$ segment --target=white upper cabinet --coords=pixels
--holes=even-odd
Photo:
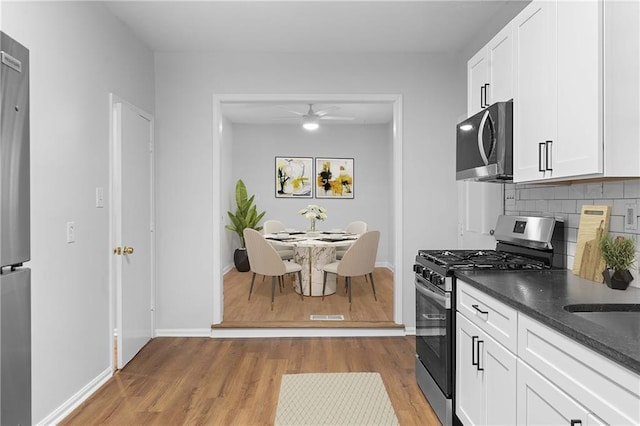
[[[554,0],[556,1],[532,1],[510,24],[513,35],[514,159],[514,182],[556,181],[595,178],[640,176],[640,119],[640,82],[637,77],[640,70],[640,2]]]
[[[551,157],[551,147],[556,137],[557,114],[556,109],[556,31],[556,4],[552,2],[532,2],[512,21],[515,47],[514,62],[514,181],[535,180],[551,176],[551,165],[547,165],[547,157]]]
[[[467,64],[467,97],[468,101],[467,114],[471,116],[486,107],[498,101],[506,101],[512,98],[512,60],[513,48],[511,32],[511,26],[506,26],[493,39],[470,59]]]

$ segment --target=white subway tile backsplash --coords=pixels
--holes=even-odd
[[[632,181],[625,181],[624,184],[624,198],[640,198],[640,180],[636,180]]]
[[[558,187],[554,187],[554,199],[568,199],[569,197],[569,187],[567,186],[556,186]]]
[[[624,223],[623,216],[620,216],[612,215],[610,219],[609,231],[612,232],[616,232],[620,233],[624,232]]]
[[[547,212],[549,211],[548,206],[549,202],[546,200],[536,200],[536,211],[543,212]]]
[[[626,199],[615,199],[617,200],[613,200],[613,206],[611,212],[612,215],[617,215],[624,216],[626,212],[625,205],[630,201]]]
[[[586,188],[585,195],[586,198],[590,198],[599,199],[603,197],[603,194],[602,183],[599,183],[595,184],[585,184]]]
[[[610,198],[622,198],[624,193],[624,187],[623,182],[608,182],[603,184],[603,197]]]
[[[572,270],[574,259],[582,205],[608,205],[612,207],[612,213],[609,232],[614,236],[622,234],[636,238],[636,254],[637,264],[640,264],[640,230],[635,230],[633,234],[625,233],[624,222],[625,205],[635,200],[640,210],[640,179],[624,181],[551,186],[545,185],[529,185],[511,184],[505,185],[505,213],[512,215],[550,215],[564,218],[567,231],[567,268]],[[639,265],[631,272],[638,278],[630,285],[640,287]]]
[[[584,199],[585,197],[585,188],[587,188],[583,185],[571,185],[569,186],[568,197],[566,198],[573,199]]]
[[[578,212],[577,208],[577,204],[576,200],[563,200],[562,203],[562,209],[561,211],[565,213],[576,213]]]

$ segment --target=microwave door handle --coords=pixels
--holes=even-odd
[[[489,111],[485,111],[482,118],[480,123],[479,130],[477,138],[478,145],[478,149],[485,166],[489,164],[487,156],[484,150],[483,139],[484,131],[486,122],[489,116]]]

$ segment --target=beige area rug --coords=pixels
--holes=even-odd
[[[369,425],[399,425],[399,423],[381,377],[379,373],[310,373],[308,374],[291,374],[283,375],[280,390],[276,416],[275,425]]]

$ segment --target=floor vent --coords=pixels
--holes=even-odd
[[[342,321],[344,320],[344,316],[342,315],[311,315],[309,320],[316,321]]]

